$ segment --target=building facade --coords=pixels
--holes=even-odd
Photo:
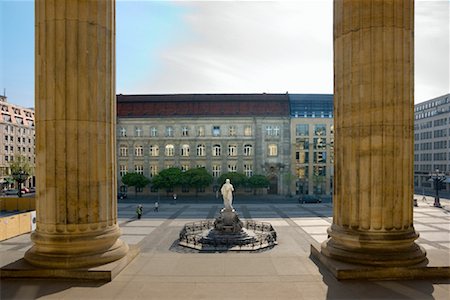
[[[308,195],[331,196],[333,191],[333,163],[334,141],[333,112],[333,95],[329,94],[289,94],[290,102],[291,130],[290,144],[291,142],[291,168],[293,179],[291,182],[291,189],[297,195]]]
[[[450,175],[450,94],[447,94],[415,105],[414,112],[415,116],[414,129],[414,183],[415,193],[428,194],[434,193],[433,183],[429,178],[435,174],[445,174],[448,178]],[[450,193],[450,184],[444,184],[444,192]]]
[[[289,98],[287,94],[181,94],[177,95],[117,95],[118,120],[117,125],[118,186],[125,190],[120,178],[127,172],[136,172],[151,178],[162,170],[171,167],[178,167],[183,170],[203,166],[216,179],[222,174],[229,172],[240,172],[249,177],[258,174],[269,177],[270,185],[266,192],[270,194],[287,194],[290,187],[287,182],[290,172],[290,151]],[[219,185],[214,181],[213,185],[203,192],[214,193]],[[150,186],[141,191],[145,194],[158,193]],[[183,188],[180,193],[192,194],[197,192]]]
[[[15,183],[9,179],[11,179],[10,163],[13,162],[15,157],[22,156],[26,157],[34,168],[35,160],[35,134],[34,113],[33,109],[21,107],[8,102],[6,96],[0,96],[0,106],[1,112],[0,127],[3,137],[1,138],[0,155],[0,185],[2,190],[15,187]],[[27,187],[35,187],[35,178],[32,176],[23,184]]]

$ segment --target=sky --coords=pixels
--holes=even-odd
[[[116,92],[124,94],[180,93],[333,93],[332,0],[261,1],[148,1],[117,0],[116,15]],[[28,107],[34,107],[34,0],[0,0],[0,95],[6,93],[9,102]],[[415,9],[415,104],[450,92],[449,27],[450,4],[448,0],[434,1],[416,0]]]

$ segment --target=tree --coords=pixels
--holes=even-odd
[[[198,189],[205,188],[211,184],[213,180],[213,179],[212,175],[207,172],[205,168],[201,167],[203,168],[198,168],[190,169],[187,171],[183,173],[183,184],[196,189],[196,197],[198,194]]]
[[[268,187],[270,183],[266,176],[262,175],[253,175],[253,176],[249,178],[248,182],[250,187],[253,188],[254,192],[255,196],[256,194],[256,189],[260,188],[264,188]]]
[[[21,186],[21,184],[27,180],[32,173],[33,170],[31,165],[29,161],[26,156],[21,155],[17,155],[19,156],[15,156],[15,160],[10,163],[11,174],[14,180],[17,181],[18,185],[18,197],[22,197]]]
[[[221,186],[224,184],[226,179],[230,179],[232,185],[236,188],[244,186],[246,186],[248,180],[245,174],[241,173],[233,172],[228,172],[230,173],[225,173],[220,176],[217,180],[217,183]]]
[[[175,188],[176,186],[180,186],[183,182],[183,174],[180,168],[169,168],[162,171],[157,175],[153,177],[152,182],[152,186],[158,189],[164,188],[167,190]]]
[[[151,182],[148,178],[141,174],[133,172],[134,173],[126,173],[122,178],[122,182],[127,186],[134,186],[135,188],[135,193],[137,197],[137,192],[138,188],[143,188]]]

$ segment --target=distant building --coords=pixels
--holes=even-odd
[[[35,163],[35,135],[34,110],[29,108],[24,108],[7,102],[7,97],[3,96],[0,96],[0,108],[1,112],[0,125],[0,131],[2,134],[0,150],[0,185],[2,189],[10,188],[14,187],[14,183],[8,182],[8,178],[11,178],[11,174],[9,166],[13,159],[19,155],[26,156],[33,167]],[[35,181],[34,177],[30,177],[24,185],[27,187],[35,187]]]
[[[288,194],[290,186],[287,182],[290,172],[290,146],[289,99],[288,94],[178,94],[174,95],[117,95],[117,125],[118,185],[123,192],[125,188],[121,182],[121,177],[128,172],[139,172],[150,178],[166,168],[178,167],[184,170],[197,167],[204,167],[216,178],[226,172],[240,172],[250,177],[255,174],[266,175],[270,181],[269,194]],[[215,183],[211,188],[199,193],[214,193],[219,185]],[[150,187],[144,189],[143,194],[152,194],[158,192]],[[196,192],[184,188],[179,193],[192,194]]]
[[[444,173],[450,177],[450,94],[446,94],[439,97],[415,105],[414,136],[414,187],[416,193],[434,193],[433,183],[428,178],[439,169],[439,173]],[[450,184],[446,184],[444,192],[450,192]]]
[[[296,195],[332,195],[333,173],[334,130],[333,121],[333,94],[289,94],[290,102],[291,130],[290,142],[291,144],[291,168],[293,177],[291,181],[291,191],[295,191]]]

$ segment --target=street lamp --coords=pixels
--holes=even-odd
[[[443,183],[446,181],[446,177],[444,173],[439,173],[439,169],[437,169],[436,168],[435,173],[430,174],[430,180],[432,180],[436,192],[434,204],[435,207],[441,207],[439,196],[439,191],[442,187]]]
[[[29,176],[29,174],[22,170],[21,170],[17,172],[12,174],[13,178],[18,182],[18,197],[22,197],[21,188],[21,184],[26,181],[26,180]]]

